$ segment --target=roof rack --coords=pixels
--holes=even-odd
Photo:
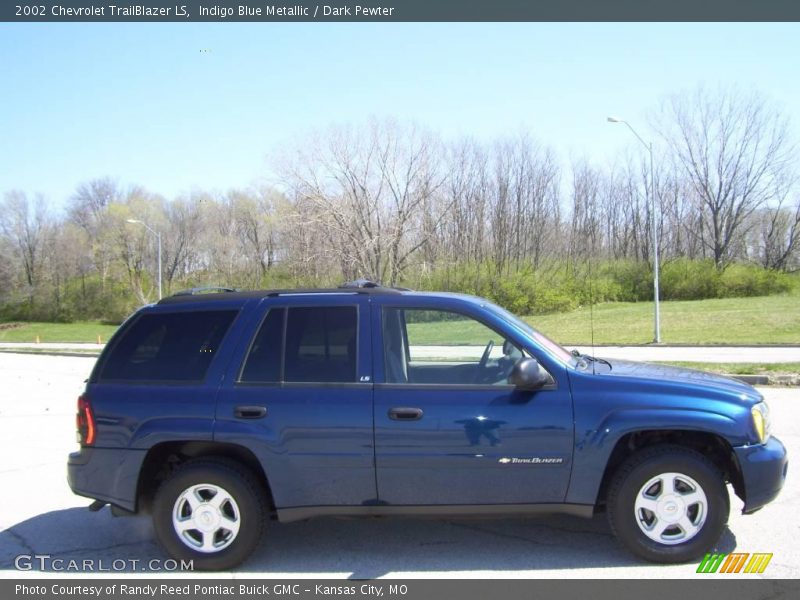
[[[341,289],[364,288],[369,289],[383,287],[385,287],[380,284],[370,280],[364,278],[343,283],[337,288]]]
[[[262,298],[294,295],[349,294],[379,295],[386,294],[399,294],[405,291],[410,291],[403,288],[385,287],[373,282],[365,280],[358,280],[354,282],[348,282],[337,288],[307,288],[264,290],[239,290],[232,288],[211,286],[207,287],[198,287],[180,291],[159,301],[159,304],[171,304],[218,299],[221,292],[229,300]]]
[[[229,293],[241,291],[233,288],[214,286],[201,286],[178,291],[171,295],[174,296],[191,296],[206,293],[215,293],[222,292]]]
[[[413,291],[409,288],[394,286],[385,286],[379,283],[366,279],[359,279],[347,282],[337,287],[340,289],[379,289],[387,291],[391,291],[392,290],[402,292]]]
[[[287,295],[318,294],[362,294],[369,295],[392,294],[398,293],[402,290],[383,286],[367,281],[367,285],[355,285],[355,282],[349,282],[336,288],[310,288],[271,290],[264,292],[265,296],[272,297]]]

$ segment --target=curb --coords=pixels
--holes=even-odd
[[[777,382],[772,381],[770,377],[765,375],[732,375],[726,375],[726,376],[750,385],[778,385]]]
[[[800,375],[796,374],[759,375],[754,375],[722,374],[728,377],[741,381],[750,385],[759,385],[781,387],[800,387]]]
[[[0,353],[11,354],[19,354],[41,356],[57,356],[70,357],[93,358],[97,358],[100,353],[88,352],[60,351],[56,350],[44,350],[40,351],[36,350],[16,349],[10,349],[0,348]]]

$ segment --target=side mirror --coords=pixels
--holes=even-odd
[[[531,358],[523,358],[514,365],[509,376],[509,383],[513,385],[519,390],[534,391],[540,389],[553,381],[548,373],[543,369],[535,359]]]

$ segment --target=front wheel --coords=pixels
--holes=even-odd
[[[614,474],[608,493],[608,516],[611,529],[628,549],[649,561],[665,563],[686,562],[700,557],[717,543],[727,523],[729,512],[729,499],[724,477],[717,467],[702,454],[684,447],[663,445],[644,449],[631,456]]]
[[[250,472],[234,462],[221,459],[197,459],[186,463],[177,469],[158,489],[153,506],[153,522],[157,537],[164,548],[173,558],[193,561],[193,568],[199,570],[220,570],[232,568],[247,558],[259,543],[265,517],[265,496],[262,488]]]

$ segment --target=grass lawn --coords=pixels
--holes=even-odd
[[[107,325],[96,322],[50,323],[35,322],[33,323],[26,323],[21,326],[7,329],[0,329],[0,342],[35,342],[37,334],[42,343],[63,342],[75,342],[96,343],[98,334],[101,338],[102,342],[106,342],[118,327],[113,325]]]
[[[794,294],[747,298],[714,299],[694,301],[670,301],[661,303],[661,343],[717,344],[745,344],[800,343],[800,296]],[[607,303],[594,306],[594,344],[631,344],[648,343],[653,340],[653,303]],[[582,307],[574,312],[526,317],[526,321],[547,335],[563,344],[586,344],[591,340],[590,310]]]
[[[795,294],[760,297],[661,302],[661,323],[662,343],[711,344],[728,344],[732,345],[792,343],[800,344],[800,296]],[[653,303],[607,303],[594,306],[594,344],[637,344],[650,343],[653,338]],[[568,346],[589,344],[591,340],[590,312],[587,307],[572,312],[524,317],[532,326],[560,343]],[[472,322],[409,323],[409,336],[413,343],[424,344],[446,343],[451,344],[485,344],[488,338],[481,325]]]

